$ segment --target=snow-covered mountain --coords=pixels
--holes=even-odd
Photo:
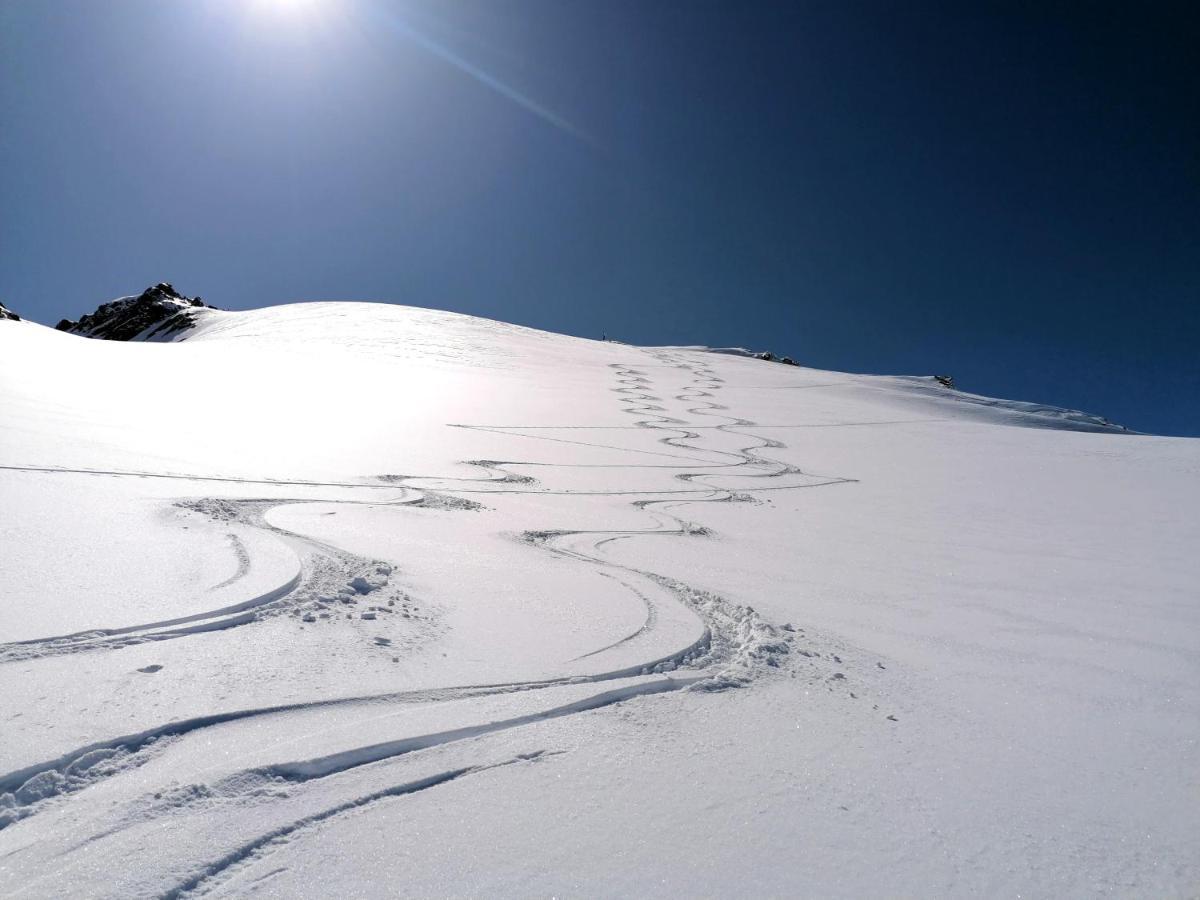
[[[1094,415],[961,393],[932,378],[847,375],[689,347],[642,348],[562,336],[460,315],[384,304],[313,303],[229,313],[170,293],[82,319],[72,335],[23,321],[0,321],[0,823],[0,894],[27,897],[631,895],[708,896],[1189,895],[1200,882],[1200,763],[1200,441],[1128,434]],[[175,310],[149,323],[129,313],[161,302]]]

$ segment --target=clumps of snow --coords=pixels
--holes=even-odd
[[[390,565],[380,562],[375,562],[367,572],[354,576],[349,585],[360,594],[365,595],[387,585],[392,569]]]
[[[114,774],[129,764],[130,750],[124,747],[99,747],[86,752],[56,767],[45,769],[30,776],[11,791],[0,793],[0,829],[34,813],[38,805],[61,795],[81,790],[96,781]]]
[[[492,472],[496,477],[491,479],[497,483],[518,484],[531,484],[536,483],[536,479],[532,477],[509,472],[500,468],[508,463],[503,461],[487,460],[464,460],[464,464],[483,468]]]
[[[279,598],[254,608],[254,618],[262,618],[286,614],[304,625],[330,624],[355,620],[354,609],[364,602],[372,602],[365,610],[359,610],[358,621],[367,621],[394,617],[395,622],[426,629],[433,626],[434,615],[421,609],[411,596],[393,586],[394,567],[385,561],[363,558],[277,527],[266,521],[265,514],[270,509],[288,502],[276,500],[233,500],[217,498],[202,498],[177,502],[179,508],[202,514],[220,522],[235,522],[276,533],[302,545],[308,554],[301,577],[295,587]],[[408,634],[409,639],[416,640],[416,635]]]
[[[98,748],[82,755],[69,764],[66,770],[69,775],[80,775],[91,770],[100,763],[110,760],[120,755],[120,751],[115,748]]]
[[[567,530],[528,530],[523,532],[518,536],[521,542],[535,546],[543,545],[552,539],[575,533]]]
[[[206,784],[198,783],[191,783],[162,791],[155,792],[153,796],[158,808],[177,808],[190,806],[213,799],[217,795],[212,787]]]
[[[750,494],[741,492],[731,492],[727,497],[726,502],[746,503],[755,504],[763,504],[762,500]]]
[[[467,498],[461,498],[437,492],[425,490],[423,498],[410,505],[421,508],[454,511],[478,511],[485,508],[483,504]]]
[[[16,791],[13,796],[17,804],[26,805],[31,805],[61,792],[67,781],[65,776],[56,771],[46,771],[33,776]]]
[[[244,504],[229,500],[217,498],[202,498],[198,499],[181,501],[176,504],[177,507],[188,511],[196,512],[216,521],[225,522],[242,521],[245,517],[243,510]]]
[[[393,570],[390,564],[381,561],[361,560],[347,555],[340,559],[329,557],[315,562],[310,580],[299,587],[289,599],[291,614],[308,623],[332,619],[330,612],[340,607],[356,607],[363,600],[376,597],[388,589]],[[393,613],[396,599],[401,599],[403,615],[409,618],[420,617],[407,594],[396,591],[387,600],[388,605],[373,605],[359,614],[361,619],[374,619],[376,612]]]
[[[745,686],[758,677],[780,668],[788,661],[795,635],[766,622],[752,607],[731,602],[714,593],[696,588],[668,577],[647,572],[643,573],[696,612],[709,627],[710,637],[706,652],[690,662],[691,666],[710,669],[712,673],[709,678],[694,685],[692,689],[712,691]]]

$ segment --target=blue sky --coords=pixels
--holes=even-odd
[[[1193,4],[734,3],[586,0],[0,0],[0,301],[48,325],[161,280],[231,310],[304,299],[373,299],[452,309],[574,334],[649,343],[738,344],[792,355],[806,365],[869,372],[950,374],[971,391],[1083,408],[1141,430],[1200,436],[1200,25]]]

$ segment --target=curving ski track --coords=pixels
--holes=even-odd
[[[516,538],[549,553],[589,566],[638,598],[647,611],[643,625],[618,640],[575,658],[574,663],[632,645],[654,632],[662,604],[680,604],[703,623],[701,638],[667,654],[596,673],[523,682],[452,686],[240,710],[181,720],[81,747],[58,758],[0,776],[0,828],[32,814],[41,806],[141,764],[160,742],[225,723],[310,709],[357,704],[430,703],[650,675],[660,676],[533,714],[347,750],[321,758],[280,763],[227,778],[266,778],[305,782],[424,749],[599,708],[637,697],[686,689],[717,690],[744,685],[787,663],[795,636],[764,621],[755,611],[660,573],[622,565],[604,557],[603,548],[612,542],[652,536],[683,538],[707,535],[707,530],[670,511],[685,504],[747,502],[758,492],[848,484],[854,479],[813,474],[764,456],[762,451],[787,446],[777,440],[753,433],[754,422],[726,414],[728,408],[714,401],[724,382],[710,368],[681,360],[666,351],[647,350],[655,366],[691,373],[692,383],[674,396],[690,417],[718,417],[729,421],[697,427],[667,414],[648,377],[633,364],[612,364],[625,413],[639,416],[632,427],[660,432],[661,452],[521,432],[521,426],[456,426],[463,428],[675,459],[677,463],[645,462],[608,464],[604,467],[680,469],[674,478],[687,487],[662,490],[560,492],[542,487],[539,480],[511,468],[560,465],[535,461],[474,460],[468,463],[485,471],[484,477],[464,478],[412,475],[378,475],[376,484],[326,483],[330,486],[402,490],[401,497],[382,501],[244,500],[190,500],[179,505],[219,521],[236,522],[270,532],[296,550],[299,570],[291,580],[262,595],[229,606],[169,620],[0,645],[0,663],[36,656],[117,649],[132,643],[188,637],[219,629],[247,626],[268,616],[291,614],[311,621],[329,607],[390,586],[391,567],[267,523],[268,510],[291,503],[318,502],[425,505],[446,509],[476,508],[463,494],[563,493],[650,497],[629,502],[653,522],[645,529],[528,531]],[[203,864],[164,896],[175,897],[205,889],[231,868],[267,852],[295,832],[365,804],[437,786],[457,778],[538,756],[534,754],[495,764],[461,768],[358,797],[263,834],[210,863]],[[696,444],[702,437],[695,427],[727,433],[750,441],[733,449],[715,449]],[[704,481],[738,479],[737,489]],[[246,574],[239,556],[239,572],[222,586]],[[362,577],[374,578],[368,591],[362,590]]]

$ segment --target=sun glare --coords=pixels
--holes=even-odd
[[[252,0],[251,7],[254,14],[259,17],[277,19],[293,19],[310,18],[316,15],[330,0]]]

